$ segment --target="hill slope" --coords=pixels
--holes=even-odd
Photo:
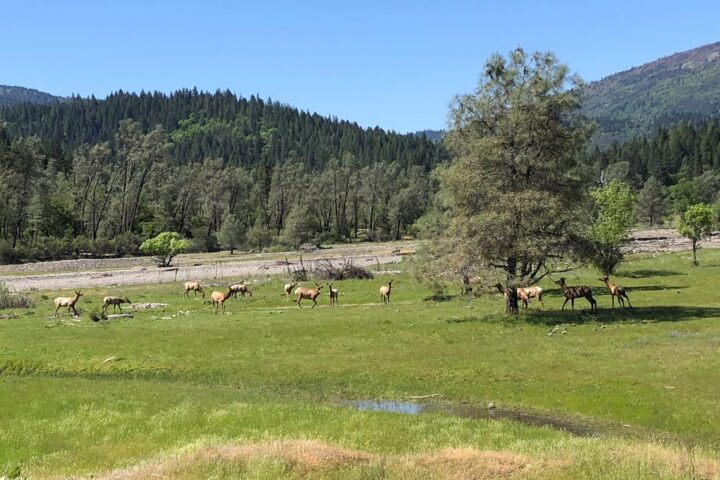
[[[5,106],[11,106],[19,103],[28,102],[36,104],[47,104],[61,100],[62,98],[43,92],[34,89],[30,89],[22,87],[12,86],[0,85],[0,107]]]
[[[615,140],[621,141],[636,135],[650,132],[657,126],[667,126],[680,120],[698,120],[720,115],[720,42],[671,55],[632,69],[612,75],[589,85],[582,105],[586,114],[598,123],[599,129],[596,140],[599,145],[606,145]]]

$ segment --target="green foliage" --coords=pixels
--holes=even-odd
[[[244,228],[242,224],[235,215],[229,215],[223,222],[222,226],[218,232],[217,238],[221,245],[228,248],[232,255],[234,251],[244,240]]]
[[[667,194],[666,190],[655,177],[651,176],[645,183],[641,191],[638,193],[636,209],[637,215],[640,220],[651,226],[661,224],[666,211],[667,198]]]
[[[712,206],[700,203],[698,204],[690,205],[680,218],[680,222],[678,226],[678,232],[685,237],[692,241],[693,259],[693,264],[698,265],[696,254],[698,243],[705,237],[711,234],[715,226],[714,211]]]
[[[168,266],[176,255],[187,251],[188,245],[187,240],[181,239],[179,235],[175,232],[162,232],[155,237],[144,241],[139,247],[140,251],[147,255],[153,255],[160,262],[160,266]]]
[[[489,60],[475,93],[457,97],[451,110],[452,126],[444,138],[455,158],[443,179],[453,217],[448,232],[460,256],[469,259],[471,266],[490,265],[500,271],[509,290],[507,312],[517,312],[515,287],[528,285],[545,274],[548,260],[568,251],[570,232],[575,232],[585,190],[583,180],[574,168],[577,155],[584,147],[591,129],[578,115],[580,80],[569,76],[568,69],[550,53],[536,53],[530,56],[518,48],[505,58],[497,54]]]
[[[616,179],[606,185],[591,191],[590,195],[594,203],[595,215],[586,235],[589,242],[589,249],[586,253],[590,260],[603,274],[608,275],[612,274],[624,257],[623,247],[629,240],[629,230],[635,223],[635,213],[634,209],[636,198],[630,187]]]

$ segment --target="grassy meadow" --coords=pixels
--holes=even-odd
[[[574,311],[559,311],[564,299],[558,286],[545,279],[545,310],[535,301],[517,317],[506,317],[502,297],[490,291],[475,299],[430,300],[430,290],[412,281],[404,263],[397,266],[403,273],[379,276],[373,281],[339,281],[340,308],[330,308],[326,291],[314,310],[306,299],[302,309],[284,299],[281,277],[255,277],[250,298],[228,299],[224,315],[215,315],[208,295],[184,298],[179,283],[84,290],[78,305],[80,321],[64,316],[53,318],[52,299],[73,290],[31,292],[34,309],[8,311],[0,323],[0,477],[55,478],[562,478],[720,478],[720,336],[720,250],[700,250],[700,267],[692,267],[690,252],[631,256],[613,280],[625,286],[635,309],[610,309],[611,300],[596,271],[588,269],[566,273],[568,284],[591,284],[601,311],[590,315],[587,300],[577,299]],[[415,415],[354,409],[346,403],[358,400],[409,400],[428,397],[442,405],[484,407],[493,401],[499,412],[516,412],[546,419],[549,425],[539,426],[509,419],[465,418],[440,412]],[[93,322],[89,319],[107,294],[119,294],[137,302],[166,302],[165,310],[136,310],[133,317]],[[394,279],[390,305],[380,305],[378,288],[390,278]],[[580,426],[588,434],[574,435],[551,424]]]

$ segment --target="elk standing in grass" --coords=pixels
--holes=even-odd
[[[312,308],[314,308],[317,304],[316,298],[320,295],[320,291],[322,286],[316,283],[316,288],[312,289],[304,288],[300,287],[295,290],[295,293],[297,297],[296,301],[300,309],[301,307],[301,299],[311,299],[314,303]]]
[[[290,302],[289,301],[291,297],[293,288],[297,287],[297,282],[293,282],[295,283],[289,283],[284,285],[284,290],[286,297],[286,302]]]
[[[541,305],[544,310],[544,303],[542,298],[543,290],[540,286],[534,286],[530,287],[522,287],[518,288],[518,298],[522,299],[526,309],[531,298],[537,298]]]
[[[332,307],[338,306],[338,296],[339,294],[338,289],[333,288],[334,281],[329,284],[329,294],[331,306]]]
[[[614,308],[615,297],[617,297],[620,305],[625,309],[624,299],[627,299],[629,307],[632,308],[629,298],[626,293],[624,287],[616,284],[611,283],[608,276],[605,276],[599,280],[605,283],[607,287],[610,292],[612,301],[612,308]]]
[[[205,298],[205,294],[199,282],[185,282],[184,285],[184,296],[187,296],[189,299],[189,291],[194,291],[195,297],[199,291],[201,293],[203,298]]]
[[[567,286],[565,282],[565,278],[561,277],[559,281],[554,282],[562,288],[566,299],[561,310],[564,310],[566,304],[569,300],[574,311],[574,299],[584,297],[591,303],[591,312],[597,312],[597,303],[592,295],[592,289],[587,286]]]
[[[56,307],[54,315],[56,318],[59,308],[64,307],[68,307],[68,314],[72,310],[75,316],[80,316],[75,308],[75,305],[79,298],[79,297],[83,295],[80,291],[75,291],[75,296],[71,297],[58,297],[54,299],[54,303]]]
[[[227,293],[217,291],[213,291],[211,294],[212,303],[215,308],[215,314],[219,313],[218,312],[218,308],[221,307],[223,314],[224,312],[224,303],[233,293],[232,289],[229,289]]]
[[[392,289],[392,284],[393,280],[390,280],[387,285],[384,285],[379,289],[381,301],[384,304],[388,304],[390,301],[390,296]]]
[[[252,297],[252,293],[249,289],[247,285],[243,283],[237,283],[239,284],[234,284],[229,287],[232,292],[232,294],[237,300],[237,293],[241,294],[244,299],[246,294],[250,295],[250,297]]]
[[[132,302],[128,298],[124,298],[111,296],[108,296],[103,298],[103,306],[102,308],[105,313],[109,305],[113,305],[113,314],[115,311],[116,307],[120,309],[120,314],[122,311],[121,304],[126,303],[130,304]]]

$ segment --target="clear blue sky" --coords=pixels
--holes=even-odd
[[[670,54],[720,40],[720,0],[654,1],[452,1],[302,1],[134,1],[1,0],[2,35],[0,51],[0,84],[28,87],[63,96],[74,94],[103,98],[115,90],[168,92],[193,87],[208,91],[227,89],[246,97],[256,94],[305,110],[357,122],[364,127],[380,127],[401,132],[445,128],[449,102],[455,94],[470,92],[476,84],[485,61],[494,52],[506,53],[516,47],[553,52],[588,82]]]

